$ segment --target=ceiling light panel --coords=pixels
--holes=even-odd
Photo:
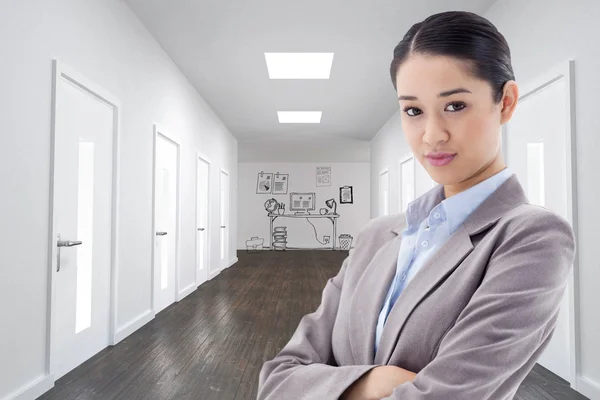
[[[265,58],[270,79],[329,79],[334,55],[334,53],[265,53]]]
[[[278,118],[280,123],[321,123],[322,112],[320,111],[278,111]]]

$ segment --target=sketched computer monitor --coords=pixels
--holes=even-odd
[[[289,211],[306,211],[315,210],[315,193],[301,193],[292,192],[290,195],[290,204]]]

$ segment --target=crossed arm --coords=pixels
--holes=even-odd
[[[299,400],[322,399],[363,400],[382,398],[388,400],[444,400],[461,399],[502,400],[512,398],[518,387],[549,343],[557,319],[561,301],[574,258],[574,237],[571,227],[564,221],[551,214],[539,212],[533,215],[516,228],[507,240],[500,244],[492,256],[482,283],[440,344],[437,357],[416,375],[394,366],[378,367],[372,365],[336,366],[331,347],[331,337],[345,273],[352,264],[352,255],[345,260],[338,276],[329,280],[323,292],[322,302],[317,311],[304,317],[289,343],[274,359],[265,363],[260,373],[258,400],[295,399]],[[375,382],[387,382],[384,397],[370,391]]]

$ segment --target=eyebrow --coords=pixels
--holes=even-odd
[[[455,94],[460,93],[473,93],[467,89],[463,88],[457,88],[451,90],[445,91],[438,94],[438,97],[448,97]],[[400,95],[397,100],[403,100],[414,101],[419,99],[415,96]]]

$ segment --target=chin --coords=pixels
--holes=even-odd
[[[451,185],[457,183],[456,174],[451,171],[447,171],[446,173],[442,173],[442,172],[438,170],[439,171],[432,171],[429,173],[430,171],[428,171],[430,178],[437,184],[446,185]]]
[[[453,169],[448,169],[443,172],[439,170],[435,171],[429,174],[430,178],[437,184],[448,186],[459,184],[469,179],[468,174],[462,173]]]

